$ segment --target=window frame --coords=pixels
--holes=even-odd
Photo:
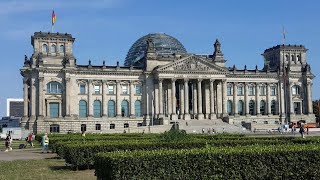
[[[81,84],[80,83],[79,88],[80,93],[78,94],[86,94],[86,84]]]
[[[122,85],[121,90],[122,95],[128,95],[129,93],[129,86],[125,84],[126,85]]]
[[[96,84],[95,86],[94,84],[94,94],[101,94],[101,85]]]
[[[115,85],[108,85],[108,94],[110,95],[114,95],[115,93],[114,94]]]
[[[138,94],[142,94],[142,86],[139,84],[138,83],[135,87],[135,93]]]

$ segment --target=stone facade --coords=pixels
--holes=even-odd
[[[24,85],[24,116],[21,123],[22,127],[35,133],[50,132],[57,132],[65,133],[70,130],[78,132],[85,130],[89,132],[113,132],[132,131],[151,125],[168,124],[174,121],[187,120],[201,121],[206,119],[214,121],[223,120],[231,124],[257,123],[267,126],[271,124],[276,125],[302,120],[306,122],[315,122],[312,106],[312,79],[314,78],[306,61],[306,47],[299,45],[279,45],[266,50],[263,54],[264,60],[264,68],[250,70],[246,68],[240,70],[235,67],[227,68],[223,56],[221,45],[217,39],[214,45],[214,52],[210,55],[199,55],[187,53],[160,55],[151,37],[147,42],[147,48],[138,63],[144,62],[143,66],[133,64],[125,66],[106,66],[104,61],[102,66],[93,66],[89,60],[89,65],[78,65],[72,51],[75,39],[69,34],[50,33],[36,32],[32,37],[34,52],[30,58],[26,57],[21,73]]]

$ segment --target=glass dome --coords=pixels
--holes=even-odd
[[[174,53],[179,54],[183,54],[187,53],[187,52],[183,45],[175,38],[166,34],[162,33],[155,33],[153,34],[149,34],[144,36],[140,38],[132,45],[127,54],[124,65],[127,66],[133,65],[136,66],[144,66],[145,63],[140,61],[144,58],[147,47],[147,39],[151,38],[153,41],[157,55],[169,55]]]

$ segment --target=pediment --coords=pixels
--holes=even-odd
[[[191,55],[191,56],[185,58],[168,64],[160,67],[155,71],[162,72],[172,71],[175,72],[205,72],[222,73],[226,73],[227,71],[226,69],[216,65],[215,64],[195,55]]]
[[[62,99],[61,96],[62,95],[58,95],[54,94],[52,95],[51,95],[47,97],[46,98],[46,99],[51,100],[61,100]]]

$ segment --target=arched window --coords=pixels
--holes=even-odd
[[[115,102],[113,100],[109,100],[108,103],[108,117],[115,117]]]
[[[261,100],[260,103],[260,114],[265,115],[266,113],[266,104],[264,100]]]
[[[135,116],[137,117],[141,117],[142,116],[141,109],[141,101],[137,100],[136,102],[135,100]]]
[[[52,44],[54,45],[51,45],[51,50],[50,48],[51,53],[55,53],[56,51],[56,45]]]
[[[238,103],[238,114],[240,115],[244,115],[244,102],[241,100],[239,100]]]
[[[255,113],[255,102],[252,100],[250,100],[249,103],[249,113],[250,115],[254,115]]]
[[[276,102],[277,101],[273,100],[271,102],[271,114],[276,115],[277,114],[276,107]]]
[[[49,82],[47,85],[47,93],[52,94],[61,94],[62,92],[62,88],[60,83],[55,81],[51,81],[53,82]]]
[[[293,85],[292,88],[292,95],[300,95],[300,87],[297,85]]]
[[[87,102],[84,100],[80,100],[79,103],[79,116],[80,118],[84,118],[87,117]]]
[[[227,113],[230,115],[232,115],[232,108],[233,110],[232,106],[232,102],[233,101],[229,100],[227,102]]]
[[[60,53],[64,53],[65,51],[65,49],[64,45],[60,45],[59,53],[60,51]]]
[[[42,47],[42,53],[46,54],[47,52],[48,54],[48,48],[47,44],[43,44]]]
[[[128,101],[124,100],[121,102],[121,113],[122,117],[129,117],[129,105]]]
[[[50,133],[59,133],[60,131],[59,125],[57,124],[53,124],[51,125],[50,126]]]
[[[95,100],[93,104],[94,108],[93,106],[94,112],[94,118],[98,118],[101,117],[101,102],[99,100]]]

